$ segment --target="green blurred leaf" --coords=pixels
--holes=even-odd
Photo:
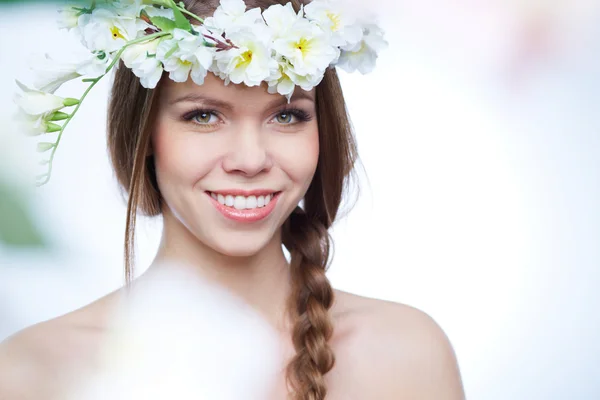
[[[172,20],[165,17],[157,16],[151,18],[151,22],[158,28],[162,31],[165,32],[171,32],[177,27],[175,22]]]
[[[192,27],[190,22],[189,21],[181,11],[178,9],[174,3],[174,7],[172,7],[174,14],[176,26],[177,28],[190,32],[192,31]]]
[[[16,189],[8,187],[6,184],[0,181],[0,241],[9,246],[45,247],[47,244],[42,235],[34,223],[28,208],[28,202],[23,193]]]

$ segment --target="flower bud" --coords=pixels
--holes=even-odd
[[[37,151],[40,152],[44,152],[49,150],[55,147],[56,145],[55,143],[45,142],[39,142],[37,146]]]
[[[65,98],[63,102],[63,103],[65,107],[70,107],[79,104],[79,99],[71,98]]]
[[[50,133],[62,131],[62,127],[60,125],[52,123],[53,122],[48,122],[47,125],[46,132]]]
[[[57,111],[50,115],[50,118],[47,119],[50,121],[59,121],[64,120],[70,117],[70,115],[63,112]]]

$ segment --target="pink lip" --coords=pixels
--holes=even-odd
[[[276,193],[269,203],[265,206],[260,208],[239,210],[233,207],[229,207],[221,204],[216,200],[212,198],[209,192],[205,192],[212,203],[222,215],[229,219],[239,222],[249,223],[259,221],[267,217],[273,211],[280,196],[281,192]],[[222,192],[232,195],[242,195],[239,190],[230,190],[232,191]],[[267,192],[254,191],[244,193],[252,193],[247,196],[253,195],[257,195],[253,193],[260,193],[269,194],[274,193],[271,191]],[[218,193],[217,191],[212,193]]]

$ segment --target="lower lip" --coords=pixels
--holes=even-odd
[[[221,204],[208,193],[206,193],[212,203],[222,215],[229,219],[239,222],[247,222],[247,223],[259,221],[269,216],[275,207],[281,192],[277,192],[266,206],[253,209],[248,209],[240,210],[233,207],[229,207]]]

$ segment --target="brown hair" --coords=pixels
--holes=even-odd
[[[292,339],[296,353],[287,368],[287,380],[293,390],[295,400],[324,400],[328,391],[323,376],[333,368],[335,357],[328,343],[333,333],[333,325],[328,311],[333,304],[334,292],[325,274],[329,264],[331,240],[328,230],[335,219],[357,157],[355,143],[336,70],[328,69],[322,81],[316,88],[316,103],[320,152],[316,172],[304,198],[304,206],[295,209],[282,227],[283,244],[290,253],[293,292],[289,300],[290,310],[295,318]],[[160,91],[160,83],[155,90],[144,89],[130,69],[120,66],[116,71],[108,109],[108,146],[115,174],[124,191],[128,194],[128,205],[125,238],[125,271],[127,284],[132,280],[136,216],[138,211],[146,215],[155,216],[161,213],[161,198],[155,175],[153,158],[149,154],[154,111]],[[185,0],[186,8],[199,16],[209,16],[218,7],[218,0]],[[276,3],[285,4],[286,0],[246,0],[247,6],[265,8]],[[292,0],[293,5],[298,11],[301,2]]]

